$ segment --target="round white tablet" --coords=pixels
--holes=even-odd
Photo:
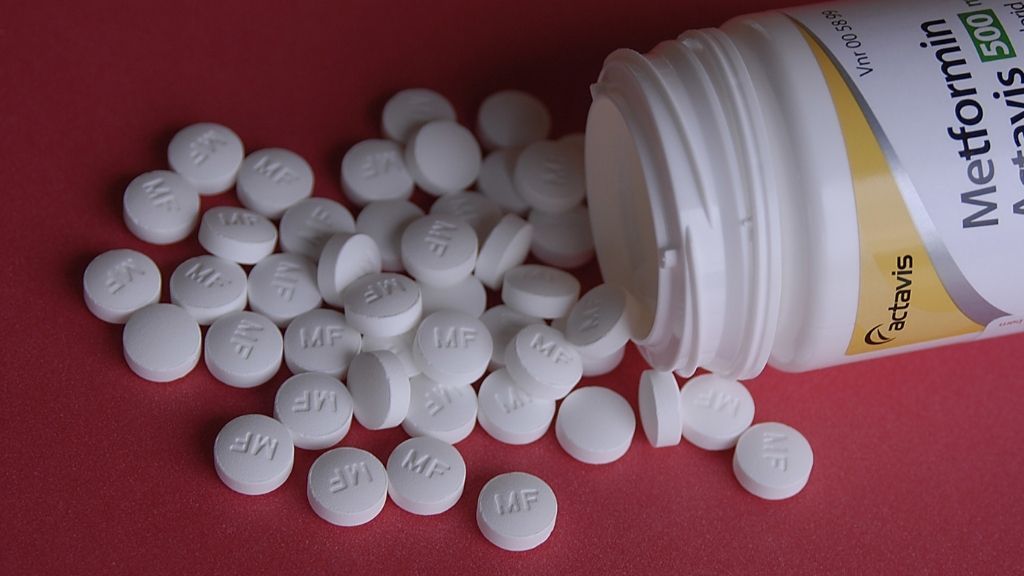
[[[384,350],[395,354],[401,362],[406,372],[406,375],[411,378],[417,375],[421,372],[414,360],[412,354],[412,345],[415,335],[415,328],[406,333],[395,336],[387,337],[379,337],[363,336],[361,352],[368,352]]]
[[[549,141],[539,141],[528,146],[519,154],[513,175],[513,181],[517,191],[524,201],[534,209],[554,213],[566,211],[582,203],[585,195],[585,181],[583,164],[573,148],[565,144]]]
[[[514,171],[519,151],[514,149],[495,150],[488,154],[482,162],[478,179],[478,186],[482,194],[492,199],[505,211],[521,215],[526,214],[530,207],[522,198],[517,191],[513,180]]]
[[[405,157],[406,167],[416,184],[426,192],[438,196],[463,190],[475,182],[478,176],[481,164],[481,150],[472,132],[452,120],[435,120],[420,127],[411,136],[406,144]]]
[[[350,283],[343,294],[343,300],[346,318],[349,324],[366,336],[382,338],[400,335],[414,329],[422,317],[422,297],[418,285],[412,280],[404,275],[393,273],[382,273],[363,276]]]
[[[523,472],[511,472],[494,477],[484,486],[479,495],[476,515],[478,527],[487,540],[500,548],[510,551],[526,551],[541,545],[548,539],[554,529],[557,515],[557,500],[550,486],[538,477]]]
[[[479,317],[485,312],[487,301],[487,293],[482,283],[475,276],[469,276],[458,284],[447,287],[437,287],[425,284],[420,285],[423,301],[423,315],[427,316],[441,310],[453,310],[463,312],[474,317]]]
[[[237,264],[225,259],[210,255],[201,255],[186,260],[175,269],[169,281],[170,302],[180,306],[195,318],[200,325],[210,325],[217,319],[227,314],[243,310],[247,302],[247,281],[245,271]]]
[[[308,258],[295,254],[274,254],[260,261],[249,273],[248,284],[249,304],[252,310],[265,315],[279,326],[285,326],[295,317],[320,306],[321,298],[316,279],[316,266]]]
[[[249,414],[237,417],[226,424],[216,436],[214,448],[214,460],[216,472],[225,485],[237,492],[248,495],[259,495],[269,493],[282,485],[291,473],[294,460],[294,447],[288,431],[281,423],[267,416],[258,414]]]
[[[371,139],[354,144],[344,155],[341,166],[341,185],[346,195],[354,204],[361,206],[374,201],[409,199],[413,192],[414,184],[405,167],[403,151],[401,145],[391,140]]]
[[[487,237],[479,252],[476,265],[475,274],[485,285],[493,290],[501,290],[506,272],[523,264],[529,253],[533,231],[531,225],[515,214],[508,214],[502,218]]]
[[[408,413],[410,398],[410,381],[400,359],[393,353],[386,351],[361,352],[352,361],[349,368],[348,379],[349,390],[354,402],[354,411],[356,419],[367,429],[376,430],[397,427]]]
[[[382,268],[381,255],[376,243],[371,237],[364,234],[354,234],[340,233],[331,237],[324,246],[317,266],[317,283],[324,301],[333,306],[340,308],[344,305],[342,295],[346,287],[356,279],[369,274],[379,274]]]
[[[479,110],[477,130],[484,146],[490,149],[503,148],[518,148],[546,138],[551,129],[551,118],[546,106],[538,99],[532,95],[518,90],[504,90],[492,94],[483,101]]]
[[[641,374],[638,393],[638,404],[642,426],[645,434],[652,446],[657,447],[675,446],[681,442],[682,424],[679,397],[679,388],[673,373],[647,370]]]
[[[338,233],[355,233],[355,221],[349,210],[337,202],[324,198],[316,197],[302,200],[286,210],[281,219],[279,232],[282,251],[296,253],[315,261],[319,259],[324,246],[330,237]]]
[[[115,249],[100,254],[89,263],[83,275],[83,291],[87,307],[94,316],[109,323],[125,323],[134,312],[159,300],[161,289],[161,274],[155,263],[146,255],[131,249]]]
[[[186,127],[177,132],[170,142],[167,153],[169,166],[176,172],[182,176],[203,195],[211,195],[225,192],[233,186],[244,156],[244,146],[237,134],[225,126],[213,123],[198,123]]]
[[[268,318],[254,312],[240,311],[222,317],[213,323],[207,332],[204,344],[204,360],[209,371],[216,379],[228,385],[239,388],[251,388],[267,382],[278,372],[282,361],[283,341],[280,331]]]
[[[455,444],[469,436],[475,426],[477,418],[477,398],[475,390],[469,385],[448,385],[440,383],[422,374],[410,379],[411,395],[409,411],[401,426],[406,433],[414,437],[425,436],[438,439],[450,444]]]
[[[380,254],[383,270],[393,272],[399,272],[403,270],[401,251],[401,241],[404,230],[410,223],[424,215],[422,209],[407,200],[389,200],[391,201],[372,202],[364,207],[357,216],[356,225],[356,231],[372,238],[376,243]]]
[[[242,208],[224,206],[211,208],[203,214],[198,236],[199,244],[211,254],[242,264],[252,265],[273,253],[278,237],[277,229],[271,221],[262,215]]]
[[[357,448],[344,447],[331,450],[319,456],[310,468],[307,486],[307,498],[314,512],[323,519],[335,525],[348,527],[362,525],[374,519],[386,504],[388,489],[388,477],[383,464],[373,454]]]
[[[481,384],[478,399],[478,420],[480,425],[490,436],[503,443],[517,445],[528,444],[540,439],[547,431],[554,417],[556,409],[554,401],[535,398],[519,388],[505,370],[499,370],[490,374]]]
[[[592,464],[604,464],[612,462],[623,456],[630,446],[635,430],[636,423],[632,408],[622,396],[607,388],[592,386],[578,389],[565,398],[561,404],[556,419],[556,436],[559,443],[570,456],[582,462]]]
[[[580,205],[561,213],[551,213],[534,210],[529,214],[529,221],[534,227],[531,248],[533,255],[540,261],[550,265],[565,269],[577,268],[591,261],[595,254],[595,250],[588,210],[586,206]]]
[[[237,177],[236,190],[239,201],[247,208],[272,219],[278,219],[290,207],[302,200],[311,196],[314,183],[314,176],[311,167],[302,157],[291,151],[280,148],[267,148],[252,153],[243,160]]]
[[[126,225],[133,234],[140,239],[149,243],[161,245],[174,243],[184,239],[194,230],[199,218],[199,195],[195,188],[179,174],[164,169],[141,174],[130,182],[123,195],[123,214]]]
[[[491,336],[493,344],[493,349],[490,366],[492,368],[497,368],[505,366],[505,357],[509,342],[524,328],[532,324],[539,324],[544,323],[541,319],[523,314],[504,305],[499,305],[489,309],[480,316],[480,320],[487,328]]]
[[[565,336],[582,354],[595,358],[609,357],[623,347],[633,335],[632,322],[632,308],[628,294],[619,287],[607,284],[602,284],[588,291],[573,307],[567,319]]]
[[[444,310],[432,314],[424,319],[417,329],[413,345],[413,357],[422,372],[429,377],[443,384],[451,386],[472,384],[484,374],[492,356],[493,343],[487,328],[478,318],[458,311]]]
[[[502,299],[505,304],[523,313],[545,319],[559,318],[567,315],[579,297],[580,283],[574,276],[561,270],[541,265],[522,265],[506,271],[502,283]]]
[[[198,323],[180,306],[156,303],[143,308],[132,314],[124,326],[122,339],[125,358],[131,370],[144,379],[155,382],[168,382],[184,377],[197,365],[201,350],[201,333]]]
[[[444,215],[426,215],[412,222],[405,228],[401,240],[401,257],[405,269],[416,281],[442,288],[458,284],[471,274],[477,259],[478,240],[476,234],[471,226],[457,217]]]
[[[344,378],[352,358],[360,352],[362,339],[360,333],[348,325],[342,313],[327,309],[314,309],[295,318],[289,323],[284,336],[284,357],[289,370],[294,374],[306,372],[319,372],[338,378]]]
[[[456,113],[450,102],[442,95],[432,90],[419,88],[402,90],[390,98],[383,108],[382,131],[386,137],[399,142],[406,142],[413,132],[425,123],[436,120],[444,120],[455,121]]]
[[[808,481],[813,464],[813,452],[806,438],[798,431],[784,424],[773,422],[756,424],[746,430],[737,442],[733,460],[733,471],[741,486],[754,495],[767,500],[779,500],[793,496],[802,490]]]
[[[624,346],[609,355],[592,357],[582,353],[580,354],[583,366],[583,377],[594,377],[604,375],[609,373],[616,369],[621,363],[625,355],[626,347]]]
[[[389,480],[388,492],[395,504],[412,514],[423,515],[435,515],[447,511],[457,503],[462,494],[466,478],[466,465],[460,453],[449,443],[431,437],[415,437],[407,440],[398,445],[391,454],[387,463],[387,472]]]
[[[525,391],[535,397],[550,400],[557,400],[566,396],[579,382],[582,376],[582,361],[580,355],[572,345],[568,343],[560,332],[544,324],[534,324],[524,328],[509,342],[505,357],[506,368],[517,385]]]
[[[484,240],[502,216],[502,209],[498,204],[488,197],[477,192],[463,191],[445,195],[436,199],[431,206],[430,214],[454,216],[468,223],[474,230],[480,242]]]
[[[293,375],[282,383],[275,397],[274,408],[274,417],[288,429],[296,447],[311,450],[319,450],[328,448],[340,442],[349,431],[353,414],[353,401],[347,389],[338,379],[328,375],[314,372]]]
[[[753,420],[755,409],[753,400],[748,390],[739,382],[712,374],[703,374],[692,378],[684,384],[679,394],[682,418],[682,435],[691,443],[706,450],[725,450],[733,447],[740,436],[750,425]]]

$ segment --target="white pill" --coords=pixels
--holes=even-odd
[[[194,230],[199,218],[199,195],[195,188],[177,173],[164,170],[157,170],[142,174],[131,181],[125,191],[123,198],[123,217],[128,228],[137,237],[146,242],[161,245],[174,243],[184,239]]]
[[[478,178],[478,186],[482,194],[492,199],[505,211],[521,215],[526,214],[530,207],[517,192],[513,179],[516,162],[520,151],[513,149],[491,151],[483,160]]]
[[[331,237],[324,246],[319,259],[317,270],[317,283],[324,301],[333,306],[340,308],[344,305],[342,296],[345,288],[356,279],[369,274],[379,274],[382,268],[381,255],[376,243],[371,237],[364,234],[354,234],[340,233]]]
[[[502,299],[505,304],[523,313],[545,319],[552,319],[566,316],[578,299],[580,291],[579,281],[569,273],[543,265],[522,265],[506,271],[502,284]]]
[[[311,167],[302,157],[291,151],[280,148],[267,148],[252,153],[243,160],[237,177],[236,190],[239,201],[247,208],[275,220],[281,217],[286,210],[300,201],[311,196],[314,183],[314,176]]]
[[[482,143],[489,149],[506,148],[518,148],[546,138],[551,129],[551,118],[546,106],[538,99],[532,95],[518,90],[503,90],[490,95],[483,102],[479,110],[477,129]]]
[[[480,426],[491,436],[504,444],[521,445],[531,443],[541,438],[547,431],[555,415],[556,407],[554,401],[535,398],[519,388],[505,370],[498,370],[487,376],[480,387],[478,401],[478,419]]]
[[[358,448],[344,447],[331,450],[319,456],[310,468],[307,486],[307,498],[315,513],[331,524],[348,527],[362,525],[374,519],[383,508],[387,500],[388,478],[384,465],[372,454]]]
[[[477,418],[477,398],[475,390],[470,385],[445,385],[421,374],[410,379],[411,397],[408,414],[402,424],[403,430],[412,437],[424,436],[438,439],[450,444],[455,444],[469,436],[475,426]]]
[[[616,351],[606,356],[591,356],[580,353],[583,366],[583,377],[594,377],[604,375],[609,373],[616,369],[621,363],[625,355],[626,347],[624,346]]]
[[[225,192],[233,186],[244,156],[244,146],[237,134],[225,126],[213,123],[198,123],[186,127],[177,132],[170,142],[167,153],[169,166],[193,185],[201,195],[212,195]]]
[[[488,329],[478,318],[458,311],[445,310],[434,313],[427,317],[418,326],[413,345],[413,357],[422,372],[429,377],[443,384],[451,386],[471,384],[480,378],[486,370],[492,355],[493,344]]]
[[[198,323],[181,307],[171,304],[156,303],[143,308],[132,314],[124,326],[122,338],[125,358],[131,370],[144,379],[155,382],[168,382],[184,377],[197,365],[201,350],[201,333]]]
[[[595,250],[588,210],[586,206],[580,205],[561,213],[551,213],[534,210],[529,214],[529,222],[535,227],[530,250],[539,261],[564,269],[579,268],[592,260],[595,254]]]
[[[376,243],[380,254],[383,270],[393,272],[399,272],[403,270],[401,251],[401,241],[404,230],[410,223],[424,215],[422,209],[407,200],[389,200],[391,201],[372,202],[363,208],[357,217],[356,224],[357,232],[370,236]]]
[[[247,302],[247,279],[244,270],[234,262],[213,255],[201,255],[186,260],[175,269],[169,281],[170,302],[179,305],[195,318],[200,325],[209,325],[219,318],[230,313],[243,310]]]
[[[480,318],[483,324],[487,327],[493,341],[493,351],[490,365],[491,369],[505,366],[505,355],[510,341],[526,326],[543,323],[542,319],[523,314],[504,305],[498,305],[487,310]]]
[[[306,372],[319,372],[338,378],[344,378],[351,360],[361,349],[362,338],[359,332],[348,325],[342,313],[327,309],[314,309],[295,318],[289,323],[284,336],[284,357],[289,370],[294,374]]]
[[[486,483],[479,495],[476,514],[478,527],[487,540],[500,548],[510,551],[525,551],[538,547],[548,539],[554,529],[557,515],[557,500],[550,486],[538,477],[523,472],[513,472],[496,476]]]
[[[430,214],[454,216],[468,223],[475,231],[480,242],[484,240],[502,216],[502,208],[490,198],[477,192],[464,191],[445,195],[435,200],[430,209]]]
[[[340,442],[349,431],[353,415],[353,401],[347,389],[337,378],[317,372],[307,372],[290,377],[282,383],[275,397],[274,408],[274,417],[288,429],[296,447],[311,450],[320,450],[328,448]]]
[[[733,460],[733,471],[741,486],[754,495],[767,500],[779,500],[793,496],[802,490],[808,481],[813,464],[813,452],[807,440],[801,433],[789,426],[775,422],[756,424],[747,429],[737,442]]]
[[[471,131],[453,121],[447,120],[435,120],[420,127],[412,134],[407,143],[404,156],[407,169],[415,182],[421,189],[433,195],[438,196],[463,190],[473,184],[478,177],[481,164],[481,150]]]
[[[316,278],[316,266],[308,258],[295,254],[273,254],[257,263],[249,273],[248,284],[249,304],[252,310],[265,315],[279,326],[285,326],[296,317],[321,305],[321,298]]]
[[[647,370],[641,374],[638,392],[638,404],[641,422],[644,432],[652,446],[657,447],[674,446],[680,444],[682,431],[682,421],[679,398],[679,388],[673,373]]]
[[[393,273],[382,273],[363,276],[350,283],[343,293],[343,300],[346,318],[349,324],[366,336],[377,338],[384,338],[404,334],[415,328],[422,317],[422,297],[418,285],[412,280],[404,275]]]
[[[577,389],[562,401],[556,419],[556,436],[559,443],[570,456],[582,462],[592,464],[604,464],[612,462],[623,456],[630,446],[636,425],[634,413],[628,402],[619,394],[607,388],[591,386]]]
[[[280,241],[282,251],[296,253],[315,261],[319,259],[324,246],[330,237],[338,233],[355,233],[355,221],[348,209],[333,200],[316,197],[303,200],[287,209],[283,215],[280,224]]]
[[[395,200],[405,200],[411,197],[415,185],[405,167],[403,151],[401,145],[391,140],[371,139],[354,144],[344,155],[341,166],[341,185],[346,195],[355,205],[362,206],[374,201]]]
[[[100,254],[89,263],[83,275],[83,291],[87,307],[94,316],[106,322],[120,324],[126,322],[131,314],[148,305],[158,302],[161,290],[161,274],[155,263],[146,255],[131,249],[115,249]]]
[[[254,312],[240,311],[222,317],[213,323],[207,332],[204,344],[204,359],[209,372],[220,382],[239,388],[251,388],[269,381],[278,371],[282,362],[283,340],[279,329],[267,318]]]
[[[477,317],[485,312],[487,301],[487,295],[486,290],[480,281],[473,276],[469,276],[456,285],[447,287],[438,287],[425,284],[420,285],[423,301],[423,315],[427,316],[441,310],[455,310]]]
[[[740,436],[752,423],[756,407],[749,392],[740,382],[710,374],[703,374],[692,378],[683,385],[679,395],[681,408],[683,437],[693,444],[706,450],[725,450],[733,447]]]
[[[565,336],[582,354],[595,358],[607,357],[615,353],[627,343],[633,335],[633,308],[628,294],[619,287],[607,284],[602,284],[588,291],[573,307],[567,319]]]
[[[457,284],[472,274],[477,258],[478,241],[476,234],[470,225],[456,217],[443,215],[427,215],[412,222],[405,228],[401,240],[401,256],[405,270],[418,281],[441,288]]]
[[[406,333],[395,336],[387,337],[379,337],[363,336],[361,352],[369,352],[383,350],[389,351],[397,356],[401,362],[406,372],[406,375],[411,378],[421,373],[413,358],[412,351],[412,345],[415,335],[415,328]]]
[[[557,400],[566,396],[579,382],[582,376],[582,361],[580,355],[572,345],[568,343],[560,332],[544,324],[534,324],[524,328],[509,342],[505,356],[506,368],[517,385],[529,394],[535,397],[548,400]]]
[[[225,485],[237,492],[248,495],[259,495],[268,493],[278,488],[286,481],[292,470],[294,459],[294,446],[288,431],[281,423],[267,416],[258,414],[250,414],[237,417],[226,424],[216,436],[214,448],[214,460],[216,472]]]
[[[349,368],[348,385],[354,404],[355,416],[362,426],[371,430],[376,430],[396,427],[404,420],[408,412],[410,401],[410,381],[400,359],[394,353],[383,351],[363,352],[353,358]]]
[[[428,122],[436,120],[444,120],[455,121],[456,113],[450,102],[440,94],[432,90],[426,89],[406,89],[397,93],[388,100],[383,109],[382,131],[386,137],[399,142],[406,142],[415,130]]]
[[[203,214],[198,236],[200,245],[211,254],[242,264],[253,265],[273,253],[278,237],[278,230],[271,221],[260,214],[241,208],[224,206],[211,208]]]
[[[403,442],[394,449],[387,462],[388,492],[395,504],[404,510],[417,515],[434,515],[442,513],[453,507],[461,497],[466,479],[466,465],[460,453],[449,443],[431,437],[414,437]]]
[[[540,141],[527,146],[518,156],[513,176],[514,185],[521,198],[534,209],[553,213],[564,212],[582,203],[585,195],[584,167],[573,148],[568,145],[550,141]]]
[[[485,285],[493,290],[501,290],[506,272],[523,264],[529,253],[533,230],[531,225],[515,214],[508,214],[502,218],[487,237],[480,249],[476,265],[475,274]]]

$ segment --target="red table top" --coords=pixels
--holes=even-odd
[[[757,402],[756,421],[781,420],[803,431],[815,450],[815,467],[808,488],[789,501],[765,502],[745,493],[731,474],[731,453],[709,453],[689,445],[653,450],[638,429],[631,451],[613,465],[591,466],[574,461],[559,448],[552,432],[528,447],[505,446],[478,430],[458,446],[470,469],[464,497],[452,511],[436,517],[413,517],[390,503],[373,523],[354,529],[337,528],[317,518],[305,500],[306,473],[317,453],[297,450],[294,473],[281,489],[261,497],[239,496],[219,482],[212,464],[212,441],[223,423],[245,412],[271,413],[273,395],[286,370],[261,388],[241,391],[216,382],[202,365],[183,381],[158,385],[134,377],[121,358],[121,328],[93,319],[83,304],[80,279],[89,260],[105,250],[126,246],[153,256],[167,279],[176,263],[201,251],[194,238],[168,248],[143,245],[121,223],[121,192],[134,175],[166,166],[165,146],[178,127],[207,119],[236,129],[250,150],[281,145],[302,154],[315,168],[317,195],[340,199],[338,169],[342,153],[354,142],[377,135],[382,103],[398,88],[434,87],[454,100],[461,119],[472,124],[479,101],[496,88],[519,87],[539,95],[552,109],[556,134],[582,130],[589,102],[588,88],[608,53],[619,46],[644,50],[691,27],[716,25],[733,15],[773,6],[768,0],[703,3],[681,1],[557,3],[532,0],[495,4],[464,0],[449,2],[181,2],[168,9],[123,0],[95,8],[83,2],[9,2],[0,18],[0,167],[4,255],[2,293],[3,451],[0,574],[274,573],[675,573],[1021,573],[1024,459],[1018,446],[1024,403],[1020,361],[1024,337],[1014,337],[798,375],[770,371],[748,384]],[[548,543],[530,553],[501,552],[479,535],[474,516],[477,494],[487,478],[515,469],[544,477],[559,497],[558,524]],[[383,460],[405,436],[400,429],[371,433],[355,424],[343,443],[368,449]],[[634,403],[642,361],[632,349],[620,370],[592,382],[615,388]],[[592,285],[598,276],[593,266],[582,276]],[[229,194],[203,204],[235,202]]]

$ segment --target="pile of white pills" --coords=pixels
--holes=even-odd
[[[331,524],[351,527],[371,521],[390,500],[414,515],[438,515],[457,505],[466,483],[467,465],[455,446],[479,427],[501,444],[520,445],[538,441],[551,427],[567,455],[585,464],[611,464],[629,451],[637,424],[630,402],[610,388],[580,385],[584,378],[612,372],[622,360],[629,340],[637,338],[635,302],[620,288],[602,284],[584,293],[570,269],[585,265],[595,255],[586,205],[582,134],[550,139],[550,113],[535,96],[512,90],[495,93],[482,102],[475,133],[458,123],[454,107],[442,95],[424,88],[400,91],[385,104],[381,125],[384,137],[354,144],[341,160],[341,186],[356,215],[340,202],[314,196],[314,171],[299,154],[277,147],[246,154],[241,139],[230,129],[210,122],[188,126],[175,135],[168,148],[169,170],[154,170],[133,179],[124,193],[123,215],[130,232],[151,245],[178,242],[196,231],[204,253],[178,265],[169,279],[170,303],[160,303],[161,272],[147,255],[122,248],[98,255],[84,272],[84,294],[88,310],[104,321],[123,325],[123,353],[129,367],[144,380],[169,382],[186,376],[203,358],[211,376],[229,386],[251,389],[272,380],[284,364],[292,375],[277,388],[272,417],[249,413],[226,423],[214,443],[215,470],[226,486],[242,494],[265,494],[282,485],[291,474],[295,449],[325,450],[308,470],[307,493],[312,511]],[[654,447],[678,445],[682,438],[709,451],[735,448],[734,471],[741,486],[764,499],[784,499],[806,485],[813,459],[808,442],[795,430],[779,423],[753,424],[754,402],[740,383],[710,375],[695,376],[680,390],[673,374],[648,371],[641,376],[638,398],[641,426]],[[521,551],[541,545],[553,531],[558,507],[552,487],[534,475],[512,471],[489,480],[479,494],[476,520],[485,539],[506,550]],[[354,421],[370,431],[400,426],[411,438],[395,448],[385,463],[365,450],[340,446]],[[201,209],[201,198],[233,189],[241,205]],[[412,201],[414,188],[426,192],[431,203],[428,213]],[[488,309],[488,292],[501,303]]]

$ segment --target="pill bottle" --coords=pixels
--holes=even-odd
[[[701,368],[738,379],[755,376],[768,364],[785,371],[801,371],[1024,330],[1024,2],[974,0],[884,1],[826,3],[736,17],[717,29],[691,30],[643,55],[624,49],[610,54],[593,89],[585,144],[588,198],[599,262],[605,281],[625,287],[641,305],[639,347],[653,367],[688,375]]]

